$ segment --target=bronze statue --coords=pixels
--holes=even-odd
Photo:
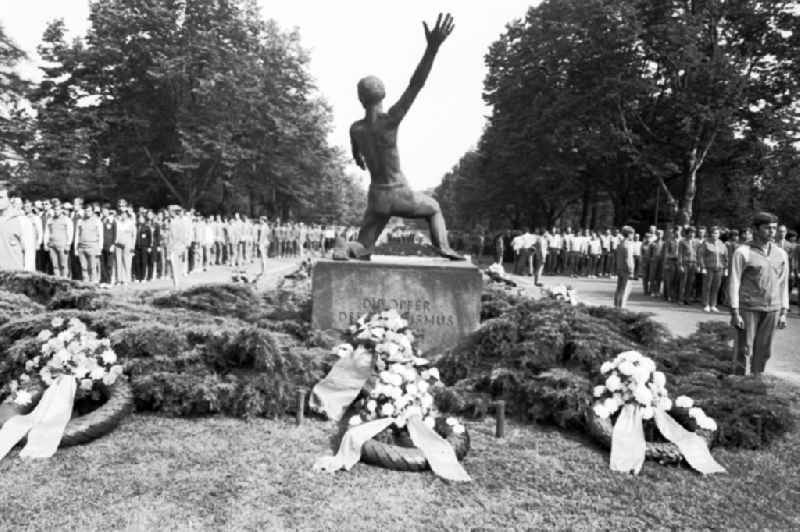
[[[427,79],[439,48],[454,28],[452,16],[439,14],[433,31],[423,22],[427,44],[426,50],[415,71],[407,88],[398,101],[387,112],[383,112],[382,104],[385,94],[383,83],[376,76],[368,76],[359,81],[357,87],[359,99],[365,109],[365,117],[351,125],[350,132],[353,157],[360,168],[369,170],[371,177],[366,210],[357,242],[345,248],[343,242],[334,253],[334,258],[344,260],[351,256],[365,260],[369,259],[374,245],[391,216],[424,218],[428,221],[432,244],[442,256],[454,260],[465,260],[451,249],[448,242],[444,218],[437,200],[424,194],[412,191],[401,169],[396,142],[398,127]]]

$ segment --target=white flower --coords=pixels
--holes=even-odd
[[[643,357],[638,351],[633,351],[628,351],[621,353],[616,357],[621,361],[639,362]]]
[[[672,406],[672,402],[669,398],[665,397],[662,397],[657,400],[655,407],[659,409],[664,411],[668,411],[671,410]]]
[[[430,408],[433,404],[433,397],[429,394],[425,394],[420,397],[420,403],[423,408],[426,409]]]
[[[606,419],[610,416],[610,412],[600,403],[596,403],[593,407],[593,411],[598,417],[602,419]]]
[[[643,385],[638,385],[633,391],[633,395],[636,401],[643,406],[650,406],[653,400],[653,395],[647,387]]]
[[[380,379],[384,382],[390,385],[395,386],[399,386],[403,383],[402,377],[396,374],[389,371],[382,371],[379,375]]]
[[[418,357],[414,357],[413,361],[412,362],[414,366],[425,366],[429,365],[429,361],[427,359]]]
[[[353,427],[362,424],[363,421],[360,415],[353,415],[349,420],[349,426]]]
[[[390,403],[385,403],[381,408],[380,413],[382,416],[387,417],[391,416],[394,412],[394,406]]]
[[[636,368],[632,362],[628,360],[623,360],[625,361],[621,362],[617,368],[619,372],[623,375],[630,376],[635,372]]]
[[[427,376],[423,376],[424,379],[432,378],[438,381],[440,378],[439,370],[436,368],[429,368],[429,369],[425,371],[427,372]]]
[[[659,371],[657,371],[653,373],[653,382],[657,387],[661,388],[665,387],[666,383],[666,377],[664,373]]]
[[[122,365],[113,365],[109,370],[110,374],[116,377],[122,375],[124,370]]]
[[[103,375],[102,380],[103,384],[107,386],[111,386],[116,380],[117,379],[117,375],[110,373]]]
[[[420,380],[416,385],[417,389],[420,394],[424,394],[428,392],[430,386],[428,382],[424,380]]]
[[[374,414],[377,406],[376,400],[371,399],[366,402],[365,408],[370,414]]]
[[[50,339],[53,335],[52,331],[48,329],[43,329],[37,336],[37,340],[44,342]]]
[[[418,389],[416,385],[412,383],[406,385],[406,393],[412,396],[416,395],[418,393]]]
[[[29,375],[23,373],[19,378],[20,383],[25,384],[29,382],[30,382],[31,379]]]
[[[432,429],[435,427],[435,418],[432,416],[428,416],[424,418],[423,423]]]
[[[458,424],[458,420],[454,417],[448,417],[447,419],[446,417],[445,423],[450,426],[454,426],[454,425]]]
[[[353,346],[348,343],[344,343],[335,347],[334,352],[341,358],[343,358],[352,355],[353,351]]]
[[[57,317],[51,321],[51,326],[54,328],[60,328],[64,323],[64,322],[63,318]]]
[[[656,366],[654,361],[651,358],[647,357],[642,357],[642,358],[639,362],[639,366],[643,368],[646,368],[648,372],[652,372],[656,370]]]
[[[25,364],[25,371],[28,372],[32,371],[33,370],[35,366],[32,360],[28,360]]]
[[[681,408],[691,408],[693,405],[693,400],[687,396],[683,395],[676,398],[675,402],[675,406]]]
[[[647,406],[643,408],[642,408],[641,412],[642,414],[642,418],[645,420],[653,419],[655,410],[652,406]]]
[[[609,397],[604,400],[603,405],[610,415],[615,413],[621,406],[621,402],[617,398],[613,397]]]
[[[464,426],[460,424],[455,424],[452,429],[453,433],[459,435],[459,434],[463,434],[465,432],[465,428]]]
[[[39,373],[40,377],[44,383],[48,386],[54,382],[54,380],[51,374],[49,367],[46,367],[41,369]]]
[[[696,421],[699,427],[706,430],[713,431],[717,431],[717,425],[714,419],[708,416],[704,416]]]
[[[596,399],[597,398],[603,395],[606,391],[606,387],[602,385],[598,385],[593,388],[593,395]]]
[[[14,403],[20,406],[24,406],[30,404],[33,398],[31,393],[25,390],[18,390],[14,399]]]
[[[107,365],[111,365],[115,364],[117,360],[117,356],[114,351],[110,350],[104,350],[101,355],[102,362]]]
[[[370,335],[374,338],[378,340],[382,340],[385,334],[386,330],[385,328],[381,327],[372,327],[370,330]]]
[[[102,380],[103,378],[106,374],[105,370],[101,367],[98,366],[89,372],[89,378],[93,380]]]
[[[688,413],[689,417],[696,419],[703,417],[705,417],[705,414],[701,407],[690,407]]]
[[[381,343],[376,345],[376,352],[387,355],[390,360],[395,360],[400,358],[401,347],[395,343]]]
[[[82,379],[80,382],[80,388],[83,390],[87,391],[91,391],[92,390],[94,381],[90,379]]]
[[[615,366],[613,362],[609,361],[605,361],[601,366],[600,370],[602,374],[605,374],[613,370]]]
[[[52,356],[51,363],[57,366],[61,366],[65,364],[70,360],[72,356],[70,352],[65,349],[61,349]]]
[[[400,398],[404,396],[402,389],[398,386],[390,385],[387,390],[388,394],[387,395],[391,398],[395,400],[399,399]]]
[[[622,389],[622,384],[620,379],[617,374],[611,374],[606,380],[605,385],[608,390],[613,392]]]
[[[648,368],[641,366],[635,366],[635,369],[631,377],[637,384],[645,384],[650,378],[651,372]]]

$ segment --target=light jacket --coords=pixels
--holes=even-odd
[[[729,285],[730,308],[754,311],[775,311],[789,308],[788,275],[789,271],[788,258],[784,250],[773,244],[766,244],[764,250],[752,242],[740,246],[735,250],[731,262],[731,273]]]
[[[700,269],[715,270],[726,270],[728,267],[728,249],[724,242],[718,240],[714,241],[705,240],[698,249],[698,261]]]

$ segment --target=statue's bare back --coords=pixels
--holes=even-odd
[[[353,156],[356,163],[360,168],[369,170],[371,178],[366,211],[358,239],[359,246],[353,246],[348,250],[338,249],[334,254],[334,258],[345,259],[349,256],[365,259],[370,257],[374,244],[391,216],[400,216],[410,218],[426,218],[429,224],[432,243],[441,255],[452,260],[465,260],[449,247],[444,219],[438,202],[429,196],[411,190],[401,168],[396,140],[399,126],[425,82],[430,71],[438,49],[454,28],[452,17],[448,14],[444,18],[440,14],[432,31],[423,21],[427,43],[425,52],[412,77],[408,87],[395,105],[384,113],[382,107],[385,91],[382,82],[374,76],[364,78],[358,82],[358,97],[365,109],[365,117],[353,123],[350,130],[350,136]]]

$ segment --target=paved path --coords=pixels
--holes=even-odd
[[[674,335],[685,336],[694,332],[701,321],[712,321],[729,322],[729,315],[724,307],[718,314],[704,313],[700,305],[686,306],[667,303],[660,298],[645,297],[642,292],[641,281],[634,281],[628,308],[634,311],[652,313],[655,320],[665,325]],[[791,381],[800,385],[800,318],[794,306],[789,316],[788,327],[782,331],[776,331],[771,359],[767,363],[766,372]],[[545,286],[570,285],[575,288],[579,299],[587,304],[612,306],[616,284],[615,280],[603,279],[570,278],[563,276],[546,276],[543,280]],[[539,296],[539,288],[535,287],[531,277],[510,276],[534,296]]]

